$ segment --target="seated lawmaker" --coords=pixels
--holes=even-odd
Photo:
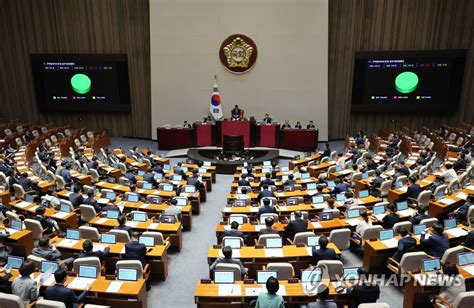
[[[444,233],[444,227],[438,223],[434,223],[432,227],[433,233],[429,238],[426,238],[426,233],[424,230],[420,238],[421,245],[427,249],[427,253],[432,256],[441,258],[446,250],[450,247],[449,244],[449,240],[447,234]]]
[[[330,145],[329,143],[325,143],[324,148],[324,150],[322,154],[322,157],[329,157],[331,154],[331,150]]]
[[[258,196],[258,199],[259,201],[265,198],[274,197],[275,197],[274,193],[269,189],[269,185],[267,184],[263,184],[262,186],[262,190],[260,192]]]
[[[144,243],[139,243],[138,238],[139,240],[139,233],[137,232],[133,232],[132,235],[131,240],[130,242],[125,244],[125,259],[130,260],[137,260],[141,262],[144,267],[146,263],[146,258],[147,248]]]
[[[114,229],[127,231],[127,232],[131,238],[132,235],[132,231],[133,231],[131,227],[126,225],[127,219],[125,214],[121,214],[117,219],[117,220],[119,224],[116,228],[115,226]]]
[[[189,122],[185,120],[183,124],[183,128],[192,128],[192,125],[188,123]]]
[[[418,205],[417,204],[416,211],[410,219],[409,221],[413,224],[411,225],[416,225],[420,224],[421,221],[425,219],[432,218],[427,214],[426,213],[426,206],[422,205]]]
[[[474,194],[469,194],[466,202],[460,207],[454,211],[454,213],[456,216],[457,223],[463,223],[467,225],[467,215],[470,207],[474,205]]]
[[[458,267],[454,264],[448,262],[443,265],[443,276],[448,276],[452,279],[458,280],[459,283],[446,284],[442,286],[439,292],[439,296],[446,300],[448,302],[453,303],[458,295],[462,292],[466,292],[466,283],[463,275],[459,275]],[[442,307],[448,307],[436,299],[435,303]]]
[[[259,233],[259,237],[260,235],[269,234],[279,234],[278,230],[277,230],[273,228],[274,220],[272,217],[266,217],[265,220],[265,228],[260,229]]]
[[[313,121],[311,120],[310,120],[306,127],[308,129],[316,129],[316,128]]]
[[[302,129],[302,126],[300,122],[298,121],[295,126],[294,128],[297,129]]]
[[[416,247],[416,239],[412,238],[408,231],[405,227],[400,227],[398,230],[399,235],[400,234],[401,238],[398,242],[396,253],[391,257],[399,263],[401,259],[405,252],[412,252]]]
[[[294,180],[294,175],[289,173],[288,178],[283,184],[284,187],[291,187],[295,185],[297,183],[295,179]]]
[[[247,179],[247,175],[242,173],[240,181],[239,179],[238,182],[238,186],[246,186],[250,187],[251,185],[251,184]]]
[[[103,258],[108,255],[109,251],[110,251],[110,247],[105,247],[103,251],[99,250],[97,251],[93,251],[93,242],[90,240],[85,240],[83,243],[83,250],[84,251],[79,254],[79,258],[90,257],[97,257],[102,261]]]
[[[257,214],[257,218],[260,219],[260,217],[262,214],[269,213],[277,213],[277,211],[275,207],[271,205],[270,204],[270,199],[266,198],[264,198],[263,201],[263,206],[259,208],[259,210]]]
[[[281,127],[281,129],[291,129],[291,126],[288,120],[285,120],[285,122]]]
[[[421,186],[417,183],[416,182],[416,178],[412,176],[412,177],[409,178],[409,185],[407,189],[406,196],[408,198],[410,198],[417,199],[422,190]]]
[[[233,120],[241,120],[242,118],[243,110],[239,109],[239,106],[237,105],[235,105],[231,112],[232,121]]]
[[[266,282],[266,286],[267,292],[262,292],[258,295],[255,308],[284,308],[284,300],[282,296],[277,294],[279,287],[279,282],[277,278],[273,277],[269,277]]]
[[[319,284],[316,291],[318,300],[317,301],[313,303],[309,303],[307,307],[310,308],[337,308],[337,304],[333,302],[329,301],[328,302],[330,291],[329,293],[329,288],[327,285],[323,284]]]
[[[263,119],[263,123],[267,124],[271,124],[272,123],[272,119],[269,115],[268,112]]]
[[[87,284],[84,289],[78,297],[74,291],[74,290],[67,288],[65,285],[68,276],[66,270],[59,268],[54,274],[56,284],[51,286],[47,287],[44,294],[44,299],[49,300],[63,302],[67,308],[71,308],[75,307],[74,303],[75,304],[82,302],[90,288],[90,284]]]
[[[83,200],[82,204],[89,205],[93,206],[97,214],[98,213],[101,211],[101,207],[94,197],[95,193],[93,189],[89,189],[87,192],[87,198],[83,199]]]
[[[80,193],[81,189],[79,185],[74,185],[73,187],[73,191],[69,196],[69,200],[72,204],[74,208],[75,209],[79,208],[80,205],[83,204],[84,199]]]
[[[223,237],[229,236],[232,237],[239,237],[243,239],[245,242],[245,237],[243,233],[240,231],[238,231],[239,225],[240,224],[236,221],[232,221],[231,226],[230,224],[231,229],[229,230],[224,230],[223,235]]]
[[[392,204],[391,204],[388,206],[389,214],[385,215],[383,219],[382,220],[382,227],[385,229],[392,229],[395,223],[398,223],[400,219],[399,215],[396,212],[396,207]]]
[[[61,264],[66,264],[69,268],[73,265],[74,258],[68,258],[64,260],[61,260],[62,255],[60,251],[56,249],[55,243],[50,244],[48,237],[43,237],[39,239],[37,247],[33,248],[32,253],[35,256],[45,259],[49,261],[55,261]]]
[[[329,241],[326,236],[322,235],[319,239],[319,244],[320,248],[316,250],[316,246],[313,246],[312,251],[312,255],[316,265],[320,260],[340,260],[340,257],[335,253],[334,249],[330,248],[327,248]]]
[[[303,232],[307,231],[307,222],[303,217],[301,211],[295,211],[294,214],[295,220],[290,221],[284,230],[284,237],[287,239],[293,240],[296,233]]]
[[[210,266],[210,270],[213,275],[217,265],[221,263],[226,263],[235,264],[239,265],[242,276],[246,275],[247,274],[247,270],[239,259],[233,259],[232,256],[232,249],[230,246],[226,246],[222,248],[222,252],[223,256],[216,259],[212,265]]]
[[[358,283],[353,286],[348,290],[350,301],[349,308],[357,308],[360,304],[365,303],[375,303],[380,296],[380,287],[376,284],[372,283],[370,276],[367,270],[361,267],[356,271],[358,272],[360,279],[359,278],[360,283]]]
[[[265,179],[264,179],[261,181],[259,186],[261,187],[265,184],[267,184],[269,186],[275,186],[275,182],[271,179],[271,173],[268,173],[268,171],[265,175]]]

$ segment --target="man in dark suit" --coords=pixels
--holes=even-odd
[[[265,198],[268,198],[275,197],[274,193],[270,190],[267,184],[263,184],[265,185],[262,185],[262,189],[259,194],[258,197],[258,199],[259,201]]]
[[[375,303],[380,296],[380,288],[377,284],[373,284],[370,278],[368,271],[361,267],[358,269],[359,279],[360,283],[356,284],[349,289],[349,296],[351,301],[348,308],[357,308],[360,304],[365,303]]]
[[[426,214],[426,206],[422,205],[418,205],[416,209],[417,209],[417,211],[410,219],[410,223],[411,221],[412,225],[416,225],[420,224],[421,221],[428,218],[432,218],[430,216]]]
[[[466,169],[467,165],[467,162],[465,157],[466,155],[462,152],[460,152],[459,155],[458,159],[456,161],[453,165],[453,169],[456,171],[460,170],[461,169]]]
[[[249,181],[247,179],[247,175],[242,173],[241,178],[238,182],[238,186],[248,186],[250,187],[251,185]]]
[[[369,170],[377,170],[378,165],[377,164],[370,155],[369,157],[368,155],[367,159],[367,163],[366,163],[368,171]]]
[[[94,196],[94,191],[93,189],[89,189],[87,192],[87,198],[85,198],[82,202],[82,204],[90,205],[93,206],[97,213],[101,211],[101,207],[95,199]]]
[[[291,129],[291,126],[288,120],[285,120],[285,122],[281,127],[282,131],[284,129]]]
[[[44,294],[44,298],[47,300],[51,300],[61,302],[65,304],[66,308],[73,308],[75,304],[79,303],[83,300],[87,293],[90,288],[90,284],[86,285],[83,292],[77,297],[75,293],[72,289],[67,288],[64,284],[68,276],[66,270],[59,268],[54,274],[56,284],[51,286],[47,287]]]
[[[321,260],[340,260],[340,259],[332,248],[327,248],[327,246],[329,242],[326,236],[322,235],[319,239],[319,244],[320,248],[318,249],[317,250],[315,245],[312,250],[312,255],[316,264]]]
[[[310,119],[309,123],[308,123],[306,128],[309,129],[314,129],[316,128],[313,121],[311,120]]]
[[[449,241],[448,237],[444,232],[444,227],[438,223],[434,223],[432,227],[433,233],[429,238],[425,238],[427,233],[423,232],[420,238],[421,245],[427,248],[427,253],[432,256],[441,258],[446,250],[449,248]]]
[[[71,167],[70,164],[65,164],[64,169],[61,170],[59,175],[63,177],[63,178],[66,183],[70,183],[72,182],[72,178],[70,172]]]
[[[325,148],[322,154],[322,157],[329,157],[331,153],[330,145],[329,143],[325,143]]]
[[[106,206],[102,208],[102,211],[106,213],[108,211],[118,211],[120,216],[121,212],[120,208],[116,205],[114,204],[115,202],[115,198],[114,200],[110,200],[110,201]]]
[[[235,221],[234,220],[231,224],[231,229],[229,230],[225,230],[223,233],[223,237],[229,236],[234,237],[239,237],[243,239],[245,242],[245,237],[243,233],[239,231],[238,232],[239,224],[239,223]]]
[[[336,185],[332,191],[333,194],[338,194],[344,192],[345,192],[349,189],[349,185],[346,183],[341,179],[337,179],[336,181]]]
[[[372,180],[371,187],[372,189],[376,189],[380,188],[382,183],[383,183],[384,179],[385,178],[381,177],[381,171],[378,169],[376,169],[375,172],[376,176],[373,181]]]
[[[110,247],[105,247],[104,251],[93,251],[93,244],[91,240],[85,240],[83,243],[83,250],[84,251],[79,254],[79,258],[88,257],[98,257],[102,262],[103,257],[107,256],[110,250]]]
[[[470,249],[474,249],[474,229],[473,229],[469,231],[464,242],[464,246],[470,248]],[[471,225],[473,225],[474,223],[474,218],[471,218]]]
[[[135,176],[132,170],[128,169],[125,174],[124,177],[128,179],[129,179],[134,185],[136,182],[137,181]]]
[[[419,195],[422,191],[422,189],[420,185],[416,183],[416,178],[412,176],[412,177],[409,178],[409,186],[407,189],[406,197],[409,198],[417,199]]]
[[[131,240],[130,242],[125,244],[125,258],[129,260],[139,260],[142,264],[144,267],[146,263],[146,256],[147,250],[146,245],[138,242],[139,234],[140,233],[134,232],[132,234]]]
[[[382,225],[384,229],[392,229],[394,224],[398,222],[399,222],[399,216],[400,215],[396,214],[396,209],[394,205],[390,204],[388,207],[389,212],[382,220]]]
[[[290,221],[289,223],[285,228],[284,234],[285,238],[292,240],[293,240],[296,233],[303,232],[307,231],[307,221],[302,217],[302,213],[300,211],[296,211],[294,212],[295,220]]]
[[[400,262],[401,259],[404,253],[413,251],[416,247],[416,239],[412,238],[408,231],[405,227],[399,227],[398,232],[402,238],[398,241],[398,246],[396,251],[392,258],[399,262]]]
[[[263,201],[263,206],[259,208],[258,215],[257,213],[257,218],[260,219],[260,216],[265,213],[277,213],[277,211],[275,207],[270,205],[270,201],[268,198],[264,198]]]
[[[238,105],[235,105],[233,110],[232,108],[231,115],[233,120],[240,120],[242,115],[242,111],[241,108],[240,110]]]
[[[259,233],[259,237],[260,235],[269,234],[279,234],[278,230],[277,230],[272,227],[274,223],[274,219],[271,217],[266,217],[265,220],[265,228],[260,229]]]
[[[69,196],[69,200],[72,204],[75,209],[79,207],[82,203],[83,204],[84,199],[80,193],[80,186],[78,185],[74,185],[73,190],[73,194],[72,192]]]
[[[404,175],[408,177],[410,173],[410,172],[409,168],[406,166],[404,161],[401,161],[400,164],[400,169],[399,171]]]
[[[19,185],[21,185],[25,192],[28,192],[34,190],[37,183],[33,182],[29,177],[28,179],[28,173],[24,172],[18,180],[17,180]]]
[[[271,178],[271,174],[270,173],[266,173],[265,175],[265,179],[260,182],[260,187],[261,187],[265,184],[267,184],[269,186],[273,185],[274,187],[275,183]]]
[[[143,176],[143,181],[148,182],[146,183],[151,183],[155,185],[156,185],[156,182],[154,178],[154,174],[150,172],[146,172]]]
[[[45,217],[44,215],[45,215],[46,210],[43,206],[39,206],[35,211],[36,216],[33,218],[36,220],[38,220],[43,228],[44,229],[49,229],[53,230],[54,229],[58,229],[56,223],[53,219]]]
[[[474,194],[469,194],[465,203],[460,207],[454,211],[458,223],[465,223],[466,225],[468,224],[467,217],[468,212],[470,207],[473,205],[474,205]]]
[[[270,114],[265,114],[265,116],[263,120],[263,123],[267,124],[271,124],[272,122],[272,118],[268,115]]]
[[[296,180],[294,180],[294,176],[295,175],[292,174],[288,175],[288,179],[283,183],[284,188],[286,186],[294,186],[296,184]]]
[[[120,225],[114,228],[115,229],[127,231],[127,232],[131,238],[132,236],[132,231],[133,231],[131,227],[126,225],[127,220],[125,215],[123,214],[117,218],[117,220],[119,224]]]

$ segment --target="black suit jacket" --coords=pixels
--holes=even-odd
[[[239,237],[243,239],[245,242],[245,238],[243,233],[239,231],[237,231],[230,229],[232,230],[225,230],[223,233],[223,237],[229,236],[234,237]]]
[[[44,294],[44,298],[47,300],[50,300],[62,302],[66,305],[67,308],[73,308],[74,303],[79,303],[85,296],[87,292],[84,290],[78,297],[72,289],[69,289],[62,284],[55,284],[57,285],[47,287]]]
[[[410,185],[407,190],[407,195],[406,193],[407,198],[412,198],[416,199],[422,191],[422,189],[420,185],[415,183],[415,184]]]
[[[335,252],[334,249],[328,248],[323,248],[317,249],[314,247],[313,246],[312,253],[312,254],[316,264],[321,260],[340,260],[340,259]]]
[[[277,213],[277,211],[275,207],[273,206],[262,206],[264,207],[260,207],[257,215],[258,220],[262,214],[269,213]]]
[[[399,216],[395,213],[390,213],[384,217],[382,221],[382,225],[384,229],[392,229],[394,224],[398,222],[399,222]]]
[[[399,262],[401,259],[404,253],[413,251],[416,247],[416,241],[414,238],[410,237],[403,237],[403,238],[399,240],[397,250],[393,256],[393,259],[397,260]]]
[[[294,220],[289,222],[289,223],[285,228],[285,233],[284,231],[285,238],[287,238],[291,240],[293,240],[296,233],[303,232],[307,231],[307,221],[305,220],[300,219],[298,220]]]
[[[355,285],[350,292],[350,296],[351,300],[349,308],[356,308],[362,303],[375,303],[380,295],[380,290],[379,286],[375,284],[376,285]]]
[[[126,244],[125,245],[125,255],[126,259],[131,260],[138,260],[142,263],[143,267],[146,263],[146,255],[147,249],[145,245],[140,243],[136,241],[133,241]]]
[[[269,185],[270,186],[275,185],[275,182],[273,180],[269,179],[265,179],[260,182],[260,186],[264,185],[265,184]]]
[[[242,179],[238,181],[238,185],[241,186],[248,186],[250,187],[251,185],[249,181],[248,180],[244,180]]]
[[[74,208],[78,208],[81,204],[83,204],[84,199],[81,194],[77,193],[71,193],[69,197],[69,200],[72,204]]]

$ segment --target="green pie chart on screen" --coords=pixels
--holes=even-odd
[[[88,93],[91,89],[91,80],[87,75],[83,74],[79,73],[81,74],[75,74],[71,79],[71,84],[73,91],[79,94],[84,94]]]
[[[397,91],[404,94],[413,92],[417,87],[419,80],[418,76],[415,73],[407,71],[402,73],[401,73],[396,77],[395,82],[395,87]]]

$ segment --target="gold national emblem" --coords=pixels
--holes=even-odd
[[[241,74],[246,72],[250,70],[256,62],[257,54],[257,47],[253,40],[249,37],[243,34],[233,34],[225,39],[222,43],[219,52],[219,57],[222,64],[226,69],[233,73]]]

